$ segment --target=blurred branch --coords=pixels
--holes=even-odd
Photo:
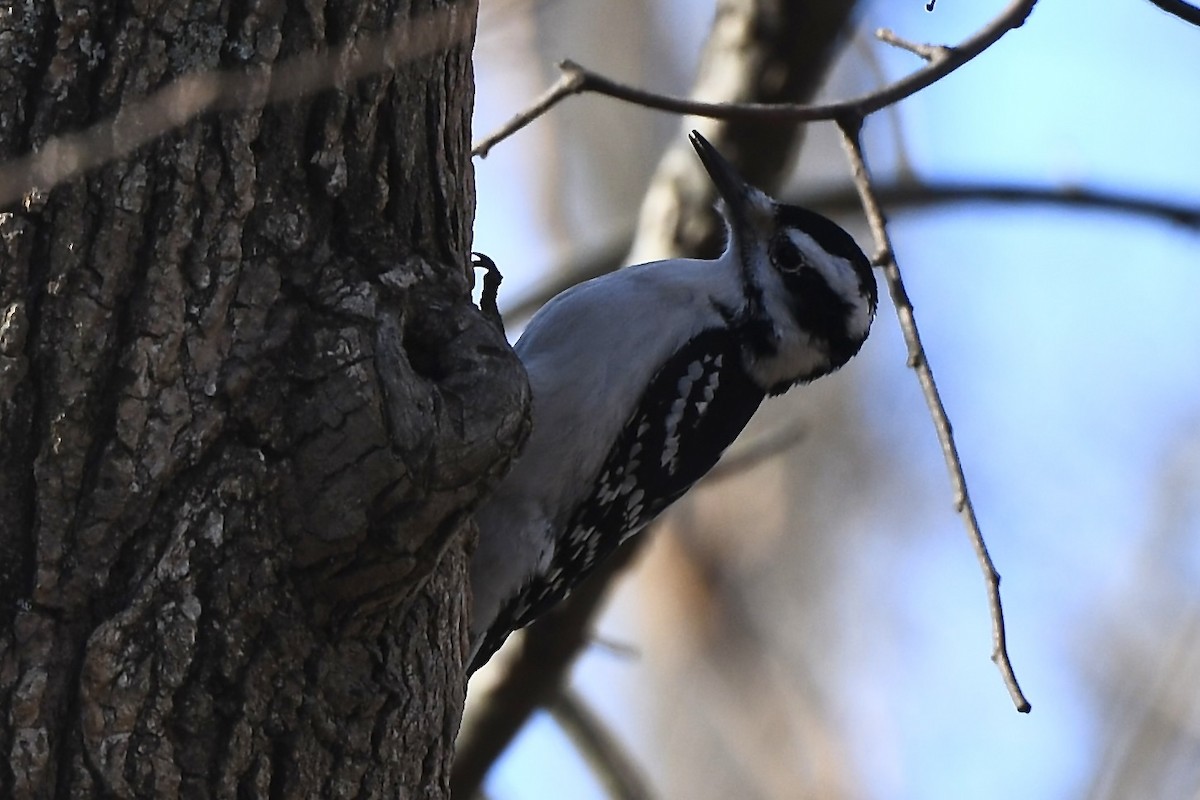
[[[704,515],[675,514],[671,525],[671,567],[675,580],[688,585],[687,629],[689,643],[681,665],[669,674],[668,695],[657,702],[668,705],[682,701],[690,706],[670,718],[673,725],[704,724],[716,741],[709,757],[727,758],[738,773],[734,783],[743,789],[738,796],[837,799],[865,797],[866,793],[857,789],[849,758],[824,700],[814,666],[826,649],[822,646],[797,659],[797,652],[780,653],[782,629],[797,623],[785,608],[765,601],[758,581],[746,581],[746,565],[730,559],[726,550],[702,534]],[[810,540],[803,518],[790,520],[797,540]],[[695,711],[696,698],[703,698],[702,710]],[[781,550],[769,558],[786,558]]]
[[[1192,553],[1200,516],[1200,423],[1193,408],[1191,419],[1174,431],[1168,448],[1154,474],[1145,476],[1154,493],[1142,514],[1147,523],[1134,552],[1130,552],[1121,585],[1090,618],[1088,625],[1076,633],[1076,658],[1083,673],[1089,676],[1100,713],[1100,723],[1092,728],[1101,744],[1088,790],[1077,795],[1088,800],[1112,800],[1135,797],[1173,797],[1187,794],[1200,784],[1200,702],[1195,691],[1195,677],[1200,667],[1200,600],[1186,554]]]
[[[1200,207],[1196,206],[1096,189],[954,182],[904,182],[875,186],[875,195],[879,202],[894,212],[966,203],[990,203],[1024,205],[1047,205],[1071,209],[1101,211],[1147,217],[1200,230]],[[573,267],[556,272],[553,278],[507,307],[503,315],[510,320],[525,319],[551,298],[578,283],[618,269],[631,241],[626,234],[580,259]],[[830,215],[850,214],[862,209],[858,193],[852,184],[804,194],[801,198],[787,198]]]
[[[611,797],[621,800],[647,800],[653,796],[638,766],[600,719],[590,711],[583,699],[567,687],[562,687],[551,699],[548,710],[576,746]]]
[[[1013,184],[974,183],[951,181],[905,182],[874,187],[877,199],[891,209],[913,209],[967,202],[986,203],[1051,205],[1074,209],[1104,211],[1150,217],[1200,230],[1200,206],[1095,189],[1072,187],[1043,187]],[[861,207],[857,190],[849,186],[804,194],[803,204],[834,214],[855,212]]]
[[[726,454],[702,479],[703,484],[708,485],[738,475],[787,450],[804,439],[808,433],[808,426],[802,423],[789,425],[775,432],[762,435],[757,439],[731,453]]]
[[[970,497],[961,460],[958,454],[950,422],[939,392],[919,334],[911,301],[907,294],[886,226],[881,206],[871,181],[860,141],[862,116],[851,116],[838,121],[855,185],[878,249],[873,261],[883,270],[909,352],[908,363],[916,372],[932,416],[954,490],[954,506],[962,516],[985,578],[993,627],[993,661],[997,664],[1018,712],[1027,713],[1032,709],[1019,686],[1007,652],[1005,627],[999,589],[1000,579],[987,550]]]
[[[1164,786],[1177,785],[1196,786],[1195,702],[1194,679],[1200,647],[1200,615],[1194,595],[1178,598],[1177,619],[1162,620],[1149,648],[1126,645],[1109,653],[1106,668],[1124,667],[1120,674],[1107,676],[1112,685],[1104,687],[1112,720],[1106,725],[1105,740],[1088,790],[1080,796],[1089,800],[1117,800],[1121,798],[1171,796]],[[1107,631],[1107,641],[1116,644],[1125,638]],[[1149,574],[1151,581],[1161,576]]]
[[[1151,0],[1149,1],[1162,10],[1177,17],[1186,22],[1192,25],[1200,27],[1200,9],[1182,0]]]
[[[1014,0],[1004,11],[976,34],[955,47],[918,46],[929,54],[926,66],[878,90],[853,98],[826,104],[731,102],[705,102],[647,91],[618,82],[568,60],[559,63],[562,74],[557,82],[531,106],[475,145],[473,154],[484,158],[492,147],[515,133],[568,97],[586,92],[596,93],[656,110],[726,120],[769,120],[799,122],[834,120],[848,116],[863,117],[900,101],[938,81],[972,60],[994,44],[1009,31],[1022,26],[1038,0]],[[902,41],[889,31],[879,31],[876,36],[891,43]]]
[[[480,715],[460,734],[451,782],[451,797],[460,800],[474,797],[492,765],[507,748],[535,711],[549,703],[566,680],[570,667],[589,639],[591,626],[606,596],[612,578],[632,562],[646,536],[633,537],[611,557],[605,561],[565,600],[524,631],[516,654],[507,665],[499,684],[489,692]]]
[[[324,52],[300,54],[275,64],[263,63],[237,70],[209,71],[183,76],[138,102],[123,105],[112,118],[100,121],[80,132],[48,138],[27,155],[0,165],[0,207],[9,205],[31,191],[48,191],[59,183],[118,158],[210,111],[250,111],[271,104],[289,101],[371,75],[393,70],[398,62],[419,58],[471,40],[475,26],[474,3],[430,12],[417,18],[404,20],[379,35],[357,37]]]

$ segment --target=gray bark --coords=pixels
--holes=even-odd
[[[241,68],[262,79],[286,59],[441,14],[466,34],[363,80],[330,75],[331,88],[284,104],[255,101],[200,117],[108,164],[51,190],[34,190],[0,217],[0,797],[256,797],[443,796],[464,692],[465,566],[473,532],[469,511],[523,440],[528,400],[524,376],[501,335],[470,305],[468,254],[474,197],[469,153],[474,3],[427,0],[124,3],[64,1],[18,5],[0,19],[0,160],[12,159],[115,114],[182,74]]]

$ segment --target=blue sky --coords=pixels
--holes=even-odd
[[[1089,628],[1126,590],[1162,472],[1182,442],[1200,437],[1200,233],[1160,222],[1108,213],[972,205],[891,215],[891,231],[945,403],[952,416],[980,518],[1004,584],[1012,657],[1035,710],[1028,716],[1015,714],[992,663],[983,587],[959,521],[949,508],[949,489],[933,432],[889,306],[884,308],[859,367],[868,385],[865,401],[881,442],[905,455],[933,500],[911,522],[922,530],[901,552],[887,553],[902,626],[896,660],[861,665],[862,696],[883,699],[895,724],[881,731],[865,711],[847,724],[857,733],[855,759],[874,798],[1056,798],[1077,796],[1096,767],[1098,720],[1094,693],[1080,683],[1079,648],[1095,641]],[[1025,25],[964,69],[899,106],[908,157],[920,176],[1106,189],[1200,205],[1200,32],[1138,0],[1085,4],[1043,0]],[[478,200],[476,243],[503,264],[530,264],[534,270],[507,268],[505,289],[517,293],[553,264],[554,249],[538,239],[538,223],[523,198],[518,139],[500,146],[515,151],[477,162]],[[545,719],[529,732],[492,781],[493,797],[602,796]],[[1005,4],[940,0],[933,14],[924,13],[922,1],[874,4],[862,20],[867,30],[884,25],[913,40],[949,43],[962,39]],[[528,83],[500,92],[483,61],[476,130],[488,130],[538,90]],[[896,164],[884,116],[868,121],[868,155],[878,175]],[[919,65],[911,55],[874,46],[891,78]],[[622,682],[622,666],[585,666],[584,679]],[[1178,554],[1180,575],[1195,581],[1200,566],[1195,550]]]

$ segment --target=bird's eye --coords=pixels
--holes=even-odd
[[[769,256],[773,265],[782,272],[794,274],[800,272],[807,264],[804,256],[791,237],[785,235],[774,238],[769,248]]]

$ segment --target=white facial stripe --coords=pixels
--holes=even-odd
[[[861,294],[858,275],[854,267],[848,260],[830,253],[819,245],[812,237],[793,227],[787,231],[789,238],[804,256],[810,266],[818,271],[835,293],[849,302],[853,310],[848,322],[848,333],[865,335],[871,324],[871,310],[867,301]]]
[[[823,344],[813,340],[805,334],[796,333],[792,339],[786,340],[789,345],[773,356],[760,356],[750,366],[750,370],[757,383],[764,387],[770,387],[789,384],[795,380],[797,375],[808,375],[819,369],[828,369],[829,356]]]

